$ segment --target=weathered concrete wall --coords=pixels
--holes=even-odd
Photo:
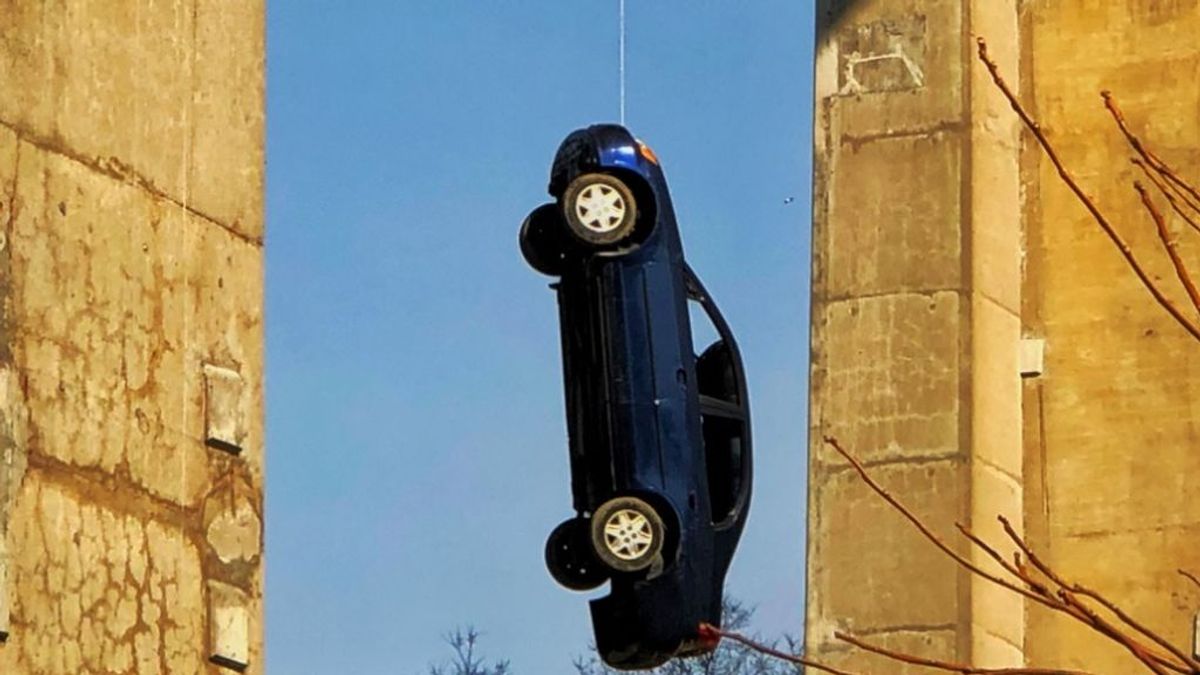
[[[260,1],[206,0],[79,2],[0,1],[0,321],[0,582],[0,672],[20,675],[94,673],[218,673],[248,662],[247,673],[262,671],[262,313],[263,9]]]
[[[877,672],[911,672],[888,662],[852,653],[832,640],[833,629],[843,627],[889,647],[989,667],[1032,665],[1121,671],[1127,658],[1073,626],[957,569],[855,478],[820,441],[832,434],[866,460],[876,477],[961,551],[974,557],[952,526],[956,520],[998,543],[997,513],[1023,523],[1031,542],[1065,573],[1105,591],[1184,645],[1200,598],[1183,585],[1173,569],[1200,560],[1200,490],[1197,486],[1200,350],[1153,301],[1029,141],[975,59],[973,36],[985,36],[1010,83],[1022,89],[1064,154],[1165,282],[1174,277],[1132,190],[1128,153],[1099,102],[1101,88],[1118,92],[1132,122],[1188,175],[1200,177],[1200,93],[1194,85],[1200,70],[1200,4],[1194,0],[919,2],[829,0],[818,7],[817,90],[807,644],[812,655]],[[1020,380],[1022,338],[1045,340],[1045,371]],[[1189,248],[1200,269],[1200,245]]]
[[[1181,645],[1190,645],[1193,614],[1200,609],[1200,597],[1174,570],[1200,564],[1200,347],[1155,304],[1116,251],[1058,179],[1049,163],[1030,147],[1025,160],[1027,254],[1024,322],[1027,333],[1046,339],[1046,374],[1025,381],[1026,469],[1031,478],[1026,517],[1032,541],[1058,569],[1090,587],[1104,590],[1131,612]],[[1025,93],[1061,154],[1149,268],[1181,306],[1189,304],[1130,182],[1141,177],[1127,159],[1132,155],[1102,105],[1099,92],[1107,88],[1116,95],[1133,127],[1184,175],[1200,181],[1200,4],[1196,0],[1096,2],[1040,0],[1027,3],[1023,17]],[[1044,611],[1029,609],[1029,662],[1112,672],[1134,672],[1140,668],[1119,649]],[[1200,235],[1180,231],[1193,270],[1200,270]]]

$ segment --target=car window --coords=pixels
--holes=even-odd
[[[743,455],[744,421],[713,415],[702,415],[702,423],[712,523],[720,524],[731,516],[739,495],[743,473]]]
[[[740,403],[737,377],[732,356],[727,344],[722,340],[710,345],[696,360],[697,392],[702,396],[713,398],[735,405]]]
[[[701,302],[695,299],[689,298],[688,303],[689,318],[691,327],[693,355],[698,358],[707,348],[720,340],[720,336],[715,326],[705,310]]]
[[[723,526],[732,522],[748,467],[748,416],[741,397],[741,378],[733,349],[716,326],[725,324],[713,315],[716,310],[709,301],[703,300],[703,289],[693,276],[689,281],[689,317],[692,335],[692,349],[695,356],[696,388],[699,399],[711,518],[714,526]]]

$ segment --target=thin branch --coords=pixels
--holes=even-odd
[[[1008,572],[1022,581],[1034,593],[1046,599],[1042,604],[1057,609],[1061,608],[1054,606],[1057,602],[1053,594],[1048,587],[1034,579],[1021,562],[1020,553],[1014,553],[1014,562],[1010,563],[1004,560],[1002,556],[992,547],[959,522],[956,526],[962,534],[991,557]]]
[[[1168,671],[1200,674],[1200,669],[1193,668],[1189,660],[1182,659],[1186,665],[1182,666],[1138,641],[1104,619],[1076,598],[1071,590],[1079,587],[1065,581],[1038,557],[1015,531],[1007,519],[998,517],[1005,531],[1033,566],[1060,589],[1055,593],[1039,582],[1021,565],[1019,555],[1012,565],[1003,560],[999,553],[960,524],[959,530],[1010,573],[1028,586],[1022,587],[984,571],[951,548],[898,500],[872,478],[860,461],[831,436],[825,436],[824,441],[850,463],[864,483],[915,526],[926,539],[961,566],[982,577],[1051,609],[1067,614],[1123,647],[1151,671],[1159,675],[1167,675]],[[1157,642],[1159,637],[1130,619],[1129,624]],[[1124,622],[1126,615],[1122,611],[1118,615]],[[1178,654],[1174,648],[1168,648],[1172,654]],[[1105,601],[1106,607],[1114,605]]]
[[[1088,618],[1087,623],[1100,633],[1119,643],[1155,672],[1164,672],[1157,666],[1164,666],[1183,673],[1200,672],[1200,666],[1163,638],[1135,621],[1113,603],[1095,592],[1065,580],[1037,556],[1004,516],[998,516],[1006,534],[1022,551],[1031,564],[1056,585],[1060,587],[1059,596],[1064,602],[1081,612]],[[1115,614],[1125,623],[1168,650],[1186,665],[1181,666],[1132,639],[1100,617],[1092,610],[1073,596],[1076,594],[1085,595],[1100,603]]]
[[[837,439],[827,435],[823,441],[832,447],[850,463],[864,482],[876,493],[914,525],[928,541],[964,568],[987,580],[1051,609],[1067,614],[1096,630],[1100,630],[1084,611],[1069,604],[1053,595],[1043,586],[1026,574],[1016,574],[1029,588],[1022,587],[983,570],[953,550],[935,534],[917,517],[869,475],[859,460],[841,446]],[[1029,556],[1032,552],[1022,542],[1020,544]],[[1008,565],[1004,565],[1006,570],[1013,570]]]
[[[1200,212],[1200,191],[1179,176],[1175,171],[1153,152],[1148,149],[1130,129],[1123,114],[1110,91],[1102,91],[1101,95],[1105,102],[1106,107],[1113,117],[1122,133],[1133,148],[1158,172],[1174,185],[1183,193],[1191,208]]]
[[[1023,107],[1015,94],[1000,74],[998,65],[988,57],[986,42],[978,37],[978,57],[987,68],[993,81],[1009,102],[1012,108],[1035,137],[1056,169],[1059,176],[1085,207],[1119,251],[1142,283],[1161,306],[1169,312],[1176,321],[1196,339],[1200,341],[1200,324],[1186,316],[1155,284],[1133,254],[1132,249],[1118,233],[1092,200],[1082,189],[1067,169],[1037,123]]]
[[[1191,573],[1182,569],[1177,569],[1178,573],[1183,576],[1189,580],[1199,588],[1200,588],[1200,578],[1199,578]]]
[[[770,646],[761,643],[738,633],[721,629],[706,623],[701,623],[699,630],[702,639],[712,639],[727,638],[740,643],[757,652],[797,665],[801,665],[834,675],[855,675],[855,673],[838,669],[801,656],[786,653]]]
[[[956,522],[955,526],[962,534],[1012,575],[1023,580],[1024,576],[1019,567],[1004,560],[1000,553],[993,548],[976,535],[968,528],[962,524]]]
[[[1179,204],[1179,199],[1174,193],[1173,188],[1166,183],[1164,178],[1154,170],[1144,160],[1134,157],[1131,161],[1140,168],[1149,180],[1151,180],[1171,205],[1173,210],[1192,228],[1200,233],[1200,223]],[[1185,205],[1200,213],[1200,208],[1193,207],[1190,203]]]
[[[859,648],[903,663],[959,673],[963,675],[1092,675],[1083,671],[1018,667],[1008,668],[987,668],[971,666],[915,656],[891,650],[877,645],[873,645],[853,636],[836,631],[835,637]]]
[[[1183,200],[1184,204],[1193,211],[1200,214],[1200,204],[1193,195],[1195,194],[1195,188],[1174,173],[1164,168],[1158,171],[1164,178],[1171,191],[1175,193],[1179,198]]]
[[[1163,215],[1153,203],[1144,187],[1140,183],[1135,181],[1134,186],[1138,193],[1143,204],[1150,214],[1155,224],[1158,235],[1164,246],[1180,281],[1187,291],[1188,295],[1197,311],[1200,312],[1200,293],[1192,279],[1190,274],[1177,249],[1177,242],[1168,229]]]
[[[876,493],[908,520],[931,543],[961,566],[975,574],[1007,589],[1042,604],[1047,604],[1045,598],[982,569],[954,550],[932,531],[916,516],[870,476],[859,460],[842,447],[837,439],[831,436],[826,436],[823,441],[835,450],[852,465],[862,480]]]
[[[1166,661],[1165,657],[1153,653],[1134,639],[1126,635],[1114,626],[1103,619],[1092,609],[1077,599],[1071,591],[1063,589],[1058,592],[1064,601],[1082,611],[1097,630],[1119,644],[1148,668],[1159,675],[1168,675],[1166,668],[1185,673],[1189,671]]]
[[[1177,647],[1158,633],[1140,623],[1111,601],[1097,592],[1076,583],[1071,589],[1075,593],[1090,598],[1107,609],[1115,615],[1123,622],[1168,651],[1189,668],[1191,672],[1200,672],[1200,663],[1196,659]],[[1170,665],[1164,661],[1164,665]]]

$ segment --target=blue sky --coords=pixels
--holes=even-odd
[[[617,0],[362,0],[347,2],[291,0],[268,3],[267,378],[268,391],[267,606],[268,673],[418,673],[448,653],[440,637],[456,625],[471,623],[483,631],[486,654],[511,659],[517,674],[564,675],[591,639],[585,598],[554,585],[541,563],[545,535],[571,512],[556,314],[548,280],[524,266],[515,242],[523,215],[543,201],[550,161],[559,141],[575,127],[617,119]],[[812,7],[790,0],[719,2],[628,0],[628,126],[655,149],[667,172],[688,258],[716,298],[742,345],[749,379],[756,445],[756,489],[749,522],[727,589],[758,608],[755,627],[768,635],[802,630],[808,332]]]

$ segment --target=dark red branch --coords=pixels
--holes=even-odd
[[[877,494],[909,521],[929,541],[945,554],[961,566],[975,574],[1007,589],[1040,603],[1045,604],[1045,600],[1036,594],[1009,581],[982,569],[954,550],[932,531],[916,516],[870,476],[859,460],[844,449],[836,438],[825,436],[824,441],[850,463],[863,481]]]
[[[1182,569],[1178,569],[1178,573],[1183,576],[1197,586],[1197,588],[1200,588],[1200,578]]]
[[[1015,94],[1000,74],[998,65],[988,57],[986,42],[980,37],[977,41],[978,47],[978,57],[988,70],[994,83],[1001,91],[1027,128],[1031,131],[1053,165],[1061,179],[1084,206],[1118,250],[1142,283],[1160,305],[1195,339],[1200,340],[1200,324],[1189,318],[1159,289],[1134,255],[1132,250],[1066,168],[1052,145],[1045,136],[1040,126],[1023,107]]]
[[[1105,102],[1105,106],[1113,117],[1122,133],[1137,153],[1159,173],[1169,181],[1187,202],[1192,209],[1200,212],[1200,191],[1183,179],[1168,165],[1147,147],[1130,129],[1123,114],[1110,91],[1102,91],[1101,95]]]
[[[725,638],[741,643],[753,650],[790,663],[801,665],[834,675],[856,675],[851,672],[838,669],[797,655],[789,654],[734,632],[721,629],[703,622],[700,626],[700,636],[702,640],[711,640]]]
[[[1122,611],[1115,604],[1096,593],[1064,579],[1037,556],[1004,516],[998,516],[1006,534],[1021,550],[1032,565],[1049,580],[1059,587],[1057,595],[1067,605],[1086,618],[1083,622],[1101,634],[1123,646],[1155,673],[1164,673],[1162,666],[1181,673],[1199,672],[1191,659],[1159,635],[1146,629]],[[1076,598],[1075,594],[1085,595],[1099,602],[1126,623],[1166,649],[1181,660],[1184,666],[1171,662],[1168,657],[1161,655],[1130,637],[1102,618]]]
[[[1147,210],[1155,224],[1158,235],[1169,257],[1176,272],[1177,277],[1186,290],[1196,310],[1200,313],[1200,293],[1192,279],[1190,274],[1177,249],[1177,242],[1168,229],[1164,216],[1153,203],[1144,187],[1140,183],[1135,181],[1134,186],[1144,206]]]
[[[837,632],[835,637],[859,648],[899,662],[968,675],[1091,675],[1083,671],[1021,667],[999,668],[990,668],[978,667],[910,655],[868,643],[848,634]]]
[[[1181,205],[1175,193],[1176,191],[1169,186],[1163,177],[1155,172],[1143,159],[1133,158],[1132,162],[1140,168],[1150,181],[1151,180],[1171,205],[1173,210],[1191,227],[1200,233],[1200,222]],[[1189,204],[1185,205],[1200,213],[1200,209],[1196,209]]]

